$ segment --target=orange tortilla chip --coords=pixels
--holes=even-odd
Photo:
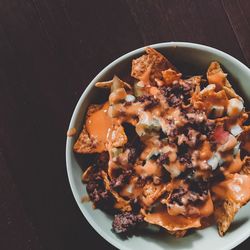
[[[119,78],[116,76],[115,75],[113,79],[109,81],[99,82],[98,82],[94,85],[99,88],[107,88],[111,89],[112,85],[113,87],[114,81],[118,81],[118,85],[119,84],[121,88],[125,88],[130,89],[132,88],[131,85],[123,81]]]
[[[152,82],[154,82],[155,78],[161,79],[162,78],[162,74],[161,72],[169,68],[175,69],[175,67],[161,54],[154,49],[149,47],[145,49],[147,54],[140,57],[132,61],[132,67],[131,76],[132,76],[137,79],[143,81],[147,78]]]
[[[236,173],[230,175],[224,180],[212,187],[212,190],[214,194],[214,198],[216,199],[214,213],[220,236],[222,236],[225,234],[239,209],[244,205],[250,200],[250,176],[245,174],[240,174]]]
[[[214,214],[218,229],[219,235],[221,236],[225,235],[226,232],[229,228],[236,214],[240,208],[240,205],[234,201],[226,200],[219,204],[220,205],[215,206],[215,209]]]
[[[245,126],[243,127],[244,131],[240,134],[239,140],[241,141],[241,148],[243,148],[246,152],[250,153],[250,126]]]
[[[178,80],[180,79],[182,75],[181,73],[177,73],[176,71],[171,69],[170,67],[169,69],[168,69],[164,71],[162,71],[162,75],[164,80],[167,85],[172,83],[173,81]]]
[[[238,96],[232,87],[227,78],[227,74],[223,72],[223,71],[219,63],[215,61],[211,63],[207,71],[207,77],[209,84],[214,84],[216,85],[216,89],[217,91],[223,89],[229,99],[234,98],[236,98],[243,99],[239,96]]]
[[[245,158],[243,160],[243,165],[240,173],[243,174],[250,175],[250,156],[245,156]]]
[[[105,187],[107,190],[111,192],[114,197],[116,201],[114,208],[115,208],[124,212],[128,212],[132,210],[132,208],[129,201],[123,198],[116,192],[110,187],[110,182],[108,178],[108,176],[106,172],[102,171],[101,174],[104,181]]]
[[[214,111],[213,110],[214,106],[224,107],[224,109],[225,111],[228,105],[228,98],[224,90],[218,91],[220,92],[216,92],[213,90],[209,91],[207,91],[202,94],[197,95],[197,94],[194,95],[191,100],[195,108],[202,110],[204,110],[209,114]]]
[[[90,137],[85,127],[86,126],[84,126],[82,131],[79,137],[74,145],[73,149],[76,153],[85,154],[96,153],[96,141]]]
[[[83,172],[82,177],[82,181],[86,183],[91,179],[89,178],[92,173],[93,169],[93,166],[90,166]]]
[[[160,198],[167,190],[167,186],[163,184],[159,185],[155,185],[153,182],[149,182],[143,187],[143,191],[141,197],[140,195],[140,200],[142,204],[146,207],[148,207],[150,206]]]
[[[168,231],[168,233],[176,237],[177,238],[181,238],[185,236],[187,234],[188,230],[178,230],[176,231]]]
[[[144,220],[149,223],[160,226],[166,229],[171,232],[174,232],[186,230],[192,228],[199,228],[201,225],[200,218],[197,218],[185,217],[181,215],[176,216],[172,216],[168,214],[166,207],[165,208],[165,209],[162,208],[152,213],[145,213],[145,215]]]
[[[121,125],[114,125],[112,129],[111,136],[111,141],[110,139],[112,146],[112,148],[116,148],[121,147],[125,145],[127,143],[128,139],[124,130],[123,126]]]
[[[207,71],[207,77],[209,84],[215,84],[217,88],[217,90],[221,90],[223,86],[226,86],[231,87],[230,83],[227,80],[227,74],[225,74],[221,68],[219,63],[215,61],[213,63],[212,61]]]
[[[85,124],[75,144],[74,145],[73,149],[76,153],[85,154],[94,153],[98,152],[96,149],[97,143],[95,139],[90,137],[85,126]],[[102,105],[96,105],[94,104],[89,106],[86,116],[86,117],[85,121],[90,115],[98,110],[99,110]]]

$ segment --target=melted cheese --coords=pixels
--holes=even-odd
[[[212,153],[210,143],[209,141],[205,141],[202,146],[200,150],[200,154],[199,156],[201,160],[207,160],[211,158],[212,157]]]
[[[226,180],[223,181],[212,187],[212,190],[218,198],[223,199],[228,199],[241,204],[244,204],[250,200],[250,176],[247,175],[233,174],[229,176],[228,176]]]
[[[240,152],[238,152],[238,153],[235,158],[235,160],[234,158],[224,172],[224,174],[231,174],[236,173],[240,171],[243,164],[243,163],[240,157]]]
[[[88,117],[86,123],[86,128],[90,136],[90,137],[94,138],[97,142],[96,148],[97,152],[101,152],[106,151],[106,148],[107,136],[109,132],[112,128],[112,119],[108,116],[107,111],[109,106],[109,102],[106,102],[101,109],[95,112]]]
[[[200,219],[201,218],[197,218],[185,217],[181,215],[176,216],[172,216],[168,214],[167,210],[163,210],[154,213],[148,214],[144,217],[144,220],[152,224],[155,224],[163,227],[170,231],[183,230],[191,228],[197,228],[201,226]]]
[[[212,214],[214,210],[213,202],[212,201],[210,193],[207,200],[200,208],[199,206],[199,213],[201,217],[206,217]]]
[[[161,172],[162,168],[154,161],[150,160],[147,160],[146,164],[144,166],[140,165],[135,166],[135,170],[138,175],[143,177],[154,176],[161,176]]]

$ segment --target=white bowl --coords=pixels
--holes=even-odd
[[[107,66],[93,79],[80,98],[73,113],[70,123],[69,128],[76,128],[78,132],[74,137],[68,137],[66,145],[66,160],[68,176],[71,188],[76,201],[82,213],[94,229],[105,239],[119,249],[141,249],[145,250],[176,249],[200,249],[204,250],[209,249],[218,249],[222,250],[231,249],[236,246],[250,236],[250,204],[243,207],[237,215],[229,231],[224,237],[220,237],[215,226],[210,227],[203,230],[199,230],[186,237],[179,239],[163,234],[145,233],[126,239],[122,239],[111,231],[112,218],[99,209],[93,210],[91,202],[83,203],[81,201],[82,196],[87,195],[86,190],[81,180],[82,171],[80,166],[82,164],[72,150],[73,145],[82,127],[85,112],[89,104],[94,103],[99,103],[107,94],[93,86],[98,81],[110,80],[114,74],[121,76],[123,71],[127,71],[131,64],[131,60],[138,57],[144,52],[144,48],[140,48],[122,56]],[[244,93],[243,97],[246,102],[250,100],[250,69],[236,59],[229,55],[216,49],[202,45],[183,42],[168,42],[158,44],[150,45],[164,54],[181,70],[185,67],[191,74],[200,73],[205,73],[208,66],[212,60],[216,60],[220,62],[228,73],[232,80],[233,86],[237,88],[241,94]]]

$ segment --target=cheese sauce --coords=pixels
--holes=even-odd
[[[228,176],[226,180],[221,182],[216,185],[212,187],[212,190],[218,198],[223,199],[229,199],[241,204],[245,204],[250,198],[250,176],[246,175],[241,175],[236,173],[229,176]]]
[[[94,138],[97,142],[96,148],[97,152],[101,152],[106,151],[106,146],[107,136],[109,132],[112,128],[112,120],[108,115],[107,111],[108,111],[109,104],[110,103],[106,102],[101,109],[95,112],[88,117],[86,123],[86,128],[91,138]]]
[[[172,216],[168,214],[167,210],[163,210],[161,211],[149,214],[146,214],[144,220],[150,223],[158,225],[163,227],[170,231],[175,230],[183,230],[191,228],[197,228],[201,226],[200,219],[201,218],[197,218],[185,217],[181,215],[176,216]]]

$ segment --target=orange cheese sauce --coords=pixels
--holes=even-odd
[[[224,90],[221,91],[216,93],[217,92],[211,92],[207,95],[206,95],[202,98],[203,104],[206,109],[210,111],[212,108],[212,106],[224,106],[222,107],[227,108],[228,104],[228,99]]]
[[[148,176],[161,176],[161,172],[162,168],[155,162],[151,160],[148,160],[144,166],[140,165],[135,166],[135,170],[138,175],[141,176],[147,177]]]
[[[243,144],[245,145],[242,146],[246,151],[250,153],[250,142],[249,141]]]
[[[204,205],[203,205],[199,208],[199,212],[201,217],[206,217],[212,214],[214,210],[214,208],[212,200],[210,195],[209,195],[207,200]]]
[[[136,198],[142,194],[143,190],[143,188],[137,185],[138,177],[132,177],[128,184],[120,191],[120,195],[124,197],[128,197],[128,198],[132,199]]]
[[[226,180],[223,181],[212,187],[212,190],[218,198],[223,199],[228,199],[232,200],[241,204],[244,204],[249,201],[250,197],[250,176],[247,175],[233,174],[229,176],[228,176]]]
[[[211,158],[212,157],[212,153],[210,143],[209,141],[205,141],[202,146],[200,150],[200,154],[199,156],[201,160],[207,160]]]
[[[210,84],[214,84],[216,85],[218,89],[220,89],[225,85],[226,79],[226,74],[222,72],[218,72],[214,74],[208,74],[208,76],[207,77]]]
[[[144,220],[152,224],[155,224],[163,227],[170,231],[175,230],[184,230],[190,228],[197,228],[201,226],[200,219],[201,218],[197,218],[185,217],[181,215],[173,216],[172,216],[168,214],[167,210],[163,210],[161,211],[149,214],[147,214],[144,218]]]
[[[231,174],[239,172],[241,170],[243,163],[240,157],[240,152],[236,155],[235,159],[232,160],[230,164],[226,169],[224,172],[226,174]]]
[[[109,103],[107,102],[106,102],[101,109],[95,112],[88,117],[86,123],[86,128],[89,134],[92,138],[96,139],[97,142],[96,149],[99,152],[107,151],[106,150],[107,135],[112,128],[112,118],[109,117],[107,112],[108,112]]]

